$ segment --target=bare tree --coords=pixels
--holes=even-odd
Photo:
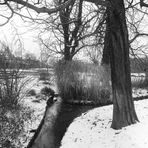
[[[138,120],[135,110],[133,101],[132,97],[131,86],[130,69],[129,54],[129,44],[128,33],[125,14],[125,8],[123,0],[115,1],[117,0],[114,0],[110,1],[105,1],[106,3],[105,4],[107,8],[107,27],[106,33],[110,34],[109,35],[108,39],[107,39],[109,43],[108,43],[107,47],[110,47],[110,49],[107,48],[109,52],[110,61],[111,67],[111,78],[112,82],[113,102],[113,107],[114,105],[113,112],[113,119],[111,127],[115,129],[119,129],[125,126],[136,123]]]
[[[28,79],[22,80],[23,74],[20,70],[20,61],[18,61],[16,57],[12,54],[12,52],[10,48],[6,43],[2,42],[1,41],[0,48],[0,104],[4,106],[5,107],[12,108],[18,106],[19,106],[19,101],[22,99],[23,95],[21,97],[21,94],[24,88],[28,83],[31,79]]]
[[[130,54],[133,58],[134,57],[138,58],[138,54],[141,56],[147,54],[145,48],[147,48],[147,43],[144,44],[143,46],[144,42],[138,42],[139,39],[143,39],[146,37],[148,37],[148,32],[141,28],[143,27],[140,26],[143,26],[148,16],[147,9],[143,10],[139,7],[139,2],[132,1],[126,0],[125,2],[126,8],[125,6],[126,15],[126,19],[129,35],[129,40]],[[102,64],[107,64],[108,66],[109,62],[110,48],[111,48],[110,43],[110,35],[108,25],[108,18],[106,14],[106,33],[104,41],[103,56],[102,60]],[[108,13],[109,9],[110,8],[107,8],[106,13]]]
[[[49,15],[57,12],[65,8],[70,5],[75,0],[69,0],[64,3],[60,4],[62,5],[57,5],[57,3],[54,7],[46,0],[37,0],[39,1],[33,0],[34,1],[30,0],[2,0],[0,3],[2,9],[2,13],[1,13],[0,17],[2,17],[4,21],[3,22],[1,25],[1,26],[9,22],[9,21],[13,16],[15,14],[19,15],[23,18],[33,19],[31,20],[37,19],[37,17],[34,18],[31,14],[29,10],[32,10],[38,14],[44,13]],[[24,10],[25,8],[27,13],[28,11],[28,14],[27,15],[23,15],[21,12],[21,10]],[[7,13],[4,13],[5,12]]]
[[[96,5],[100,5],[106,7],[108,7],[110,13],[108,14],[109,22],[110,41],[111,47],[110,51],[111,71],[112,82],[113,94],[113,104],[114,108],[113,111],[113,115],[112,128],[117,129],[119,129],[125,126],[136,123],[138,120],[135,110],[133,101],[132,97],[131,86],[130,69],[129,54],[129,41],[128,36],[129,38],[127,27],[125,15],[125,8],[124,1],[122,0],[113,0],[109,1],[95,0],[87,0],[88,2],[92,2],[96,4]],[[72,4],[71,1],[67,1],[66,3],[62,4],[57,8],[51,10],[46,7],[45,8],[43,7],[39,8],[35,6],[37,4],[31,5],[33,4],[28,3],[28,1],[16,0],[8,0],[3,3],[0,4],[2,5],[6,4],[9,8],[10,6],[9,2],[14,2],[20,4],[20,5],[17,6],[20,8],[19,6],[24,6],[29,7],[29,8],[34,10],[39,13],[45,13],[50,14],[67,7],[69,3]],[[148,5],[142,0],[140,0],[140,3],[141,7],[147,7]]]
[[[39,37],[42,44],[44,45],[45,49],[49,49],[49,52],[53,52],[58,54],[63,55],[64,59],[67,60],[72,60],[73,56],[77,54],[80,50],[82,50],[87,47],[96,47],[99,43],[102,44],[103,34],[104,36],[103,29],[104,27],[105,29],[104,20],[104,13],[102,13],[106,10],[104,8],[83,2],[83,6],[80,2],[81,1],[77,1],[72,5],[74,6],[70,6],[66,9],[62,10],[59,14],[50,16],[46,22],[46,27],[41,33]],[[44,37],[45,32],[46,33],[50,34],[50,37],[45,40],[42,39],[42,33]],[[90,35],[91,37],[93,39],[90,39]]]
[[[119,129],[125,126],[136,123],[138,120],[135,110],[133,101],[132,97],[131,86],[130,67],[129,56],[129,47],[128,32],[126,23],[125,12],[124,2],[122,0],[118,1],[119,2],[113,0],[111,4],[112,8],[110,12],[109,19],[109,25],[111,29],[111,47],[112,45],[110,58],[111,60],[111,75],[112,79],[113,97],[113,105],[114,103],[113,115],[112,128],[117,129]]]

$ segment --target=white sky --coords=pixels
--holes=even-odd
[[[33,30],[30,28],[33,28],[29,26],[28,23],[23,22],[20,17],[16,16],[14,16],[11,20],[10,22],[5,25],[1,27],[0,28],[0,40],[3,41],[4,41],[9,44],[13,44],[11,43],[14,42],[14,37],[16,33],[16,30],[22,42],[25,50],[25,52],[29,52],[35,54],[38,58],[40,55],[40,48],[38,43],[37,42],[37,36],[38,32],[37,30]],[[13,24],[15,27],[15,28],[11,25]],[[17,49],[13,49],[14,52]]]
[[[13,41],[14,43],[14,36],[16,32],[14,28],[11,26],[11,23],[14,25],[17,29],[17,31],[21,38],[22,43],[23,41],[24,48],[26,52],[30,52],[34,54],[38,57],[40,56],[40,47],[38,42],[37,44],[37,40],[38,30],[29,30],[32,28],[27,24],[29,23],[24,23],[19,16],[14,16],[11,20],[11,22],[10,24],[10,22],[4,26],[0,27],[0,40],[8,42],[10,45]],[[147,26],[148,22],[146,17],[146,25],[145,23],[143,27],[142,25],[142,30],[144,30],[144,32],[148,33],[148,28]],[[140,38],[139,41],[139,43],[146,44],[148,44],[147,38]],[[32,16],[34,13],[31,12]],[[15,50],[14,48],[13,50]]]

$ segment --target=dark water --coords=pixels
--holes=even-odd
[[[74,105],[66,104],[62,104],[61,110],[57,118],[57,119],[54,130],[55,140],[55,148],[58,148],[60,145],[62,139],[67,129],[70,124],[75,118],[79,116],[83,113],[91,109],[96,108],[93,106],[88,106]]]

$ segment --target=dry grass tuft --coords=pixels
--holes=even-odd
[[[55,67],[55,71],[57,78],[57,82],[58,88],[60,92],[62,97],[66,100],[86,100],[90,101],[103,102],[109,99],[110,99],[111,88],[110,87],[110,72],[106,66],[100,66],[88,63],[86,63],[78,61],[67,62],[65,63],[62,61],[61,61],[57,63]]]

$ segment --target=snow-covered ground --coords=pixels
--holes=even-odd
[[[140,121],[139,123],[126,127],[125,127],[120,130],[115,130],[111,128],[110,129],[112,118],[112,111],[113,107],[112,105],[93,109],[87,112],[88,113],[83,113],[80,117],[76,118],[72,124],[69,127],[64,137],[63,138],[62,143],[60,148],[148,148],[148,100],[142,100],[144,101],[139,101],[135,102],[135,106],[138,117]]]
[[[69,127],[62,140],[60,148],[148,148],[148,99],[146,100],[140,101],[136,101],[135,104],[137,114],[140,121],[139,123],[126,127],[125,127],[120,130],[114,130],[110,128],[112,119],[112,112],[113,108],[112,105],[93,109],[85,113],[84,113],[79,117],[74,120]],[[26,97],[24,102],[26,105],[31,107],[34,111],[34,118],[32,122],[32,123],[26,125],[27,134],[30,138],[33,134],[28,132],[32,129],[37,128],[38,125],[40,121],[43,116],[44,110],[45,110],[46,102],[45,100],[41,100],[39,103],[32,101],[37,99],[39,99],[32,96],[30,97]],[[37,95],[44,86],[43,83],[36,80],[35,80],[31,82],[29,88],[32,88],[36,91]],[[147,89],[133,89],[133,97],[144,95],[147,95],[148,93]]]
[[[145,77],[147,75],[144,73],[131,73],[131,76],[134,76],[141,77],[141,76]]]

